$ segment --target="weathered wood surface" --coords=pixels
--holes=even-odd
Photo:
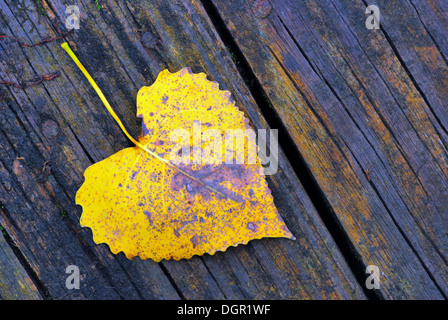
[[[4,238],[3,234],[0,234],[0,299],[8,300],[15,299],[27,300],[34,299],[41,299],[41,296],[38,291],[33,282],[16,256],[13,251]]]
[[[59,70],[61,77],[22,90],[9,87],[0,87],[1,100],[0,105],[0,223],[22,255],[27,266],[35,275],[34,280],[45,298],[60,299],[205,299],[281,298],[296,299],[364,299],[363,284],[357,281],[309,198],[284,154],[280,152],[280,171],[267,179],[280,213],[297,240],[263,239],[210,256],[196,257],[189,260],[155,262],[136,259],[128,260],[121,254],[114,256],[105,244],[95,245],[90,230],[79,226],[80,208],[74,204],[75,193],[83,181],[83,172],[90,165],[130,145],[87,82],[59,45],[64,40],[68,40],[78,56],[95,79],[133,136],[138,136],[140,129],[135,113],[135,98],[139,87],[151,84],[163,68],[175,71],[188,65],[196,72],[204,71],[223,88],[231,91],[239,107],[246,112],[255,128],[267,128],[268,125],[201,3],[192,1],[103,1],[99,11],[90,0],[77,1],[81,11],[81,28],[65,39],[32,48],[26,48],[11,40],[1,40],[0,45],[0,78],[14,82]],[[17,2],[0,0],[0,31],[31,44],[49,36],[57,36],[56,29],[65,22],[67,1],[42,1],[42,10],[29,0],[24,11]],[[82,273],[81,290],[69,290],[65,288],[66,266],[76,264]],[[428,295],[438,296],[428,279]],[[421,276],[418,266],[414,274]]]
[[[393,0],[375,1],[336,0],[294,1],[290,0],[252,1],[239,0],[230,2],[212,0],[227,27],[312,173],[330,206],[364,263],[377,265],[385,273],[380,292],[384,298],[400,298],[440,299],[448,296],[448,223],[447,106],[447,33],[448,1]],[[365,26],[365,6],[375,4],[381,9],[381,30],[368,30]]]

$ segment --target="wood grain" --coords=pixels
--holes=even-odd
[[[75,193],[83,181],[83,171],[90,165],[130,145],[87,82],[56,41],[30,50],[10,41],[2,41],[0,47],[6,54],[1,56],[0,77],[14,81],[57,70],[61,70],[61,77],[24,90],[0,88],[3,98],[0,115],[0,172],[3,183],[0,187],[0,201],[8,210],[1,213],[0,220],[48,292],[47,298],[60,299],[223,299],[274,299],[364,299],[365,295],[282,152],[279,156],[279,172],[267,179],[280,213],[297,240],[263,239],[216,254],[179,261],[164,261],[159,264],[150,261],[128,260],[121,254],[113,256],[107,246],[93,244],[91,232],[78,226],[81,209],[74,204]],[[100,11],[88,0],[78,2],[81,13],[81,28],[66,39],[97,82],[133,136],[140,134],[140,126],[135,114],[135,98],[139,88],[152,83],[159,72],[165,68],[174,71],[189,65],[195,72],[206,72],[211,80],[217,80],[223,89],[230,90],[237,104],[247,115],[255,128],[269,128],[201,4],[189,1],[141,1],[125,2],[104,1]],[[0,0],[1,30],[25,41],[36,42],[53,35],[65,19],[66,1],[42,1],[46,13],[39,24],[38,15],[28,10],[22,13],[14,2]],[[71,264],[78,265],[82,274],[81,289],[70,291],[65,288],[65,267]],[[26,159],[17,164],[17,154]],[[43,170],[44,163],[49,160],[51,165]],[[34,25],[34,32],[27,32]]]
[[[441,299],[448,295],[447,240],[447,175],[446,110],[442,103],[446,90],[446,64],[435,43],[420,21],[415,9],[419,6],[429,6],[417,0],[415,8],[407,1],[374,1],[382,11],[382,29],[369,31],[365,26],[365,4],[361,1],[246,1],[242,0],[229,3],[213,1],[218,11],[301,154],[365,265],[377,265],[384,274],[380,292],[387,299]],[[446,9],[431,13],[445,20]],[[434,8],[447,5],[432,0]],[[426,14],[422,9],[419,16]]]
[[[4,238],[3,234],[0,234],[0,300],[40,300],[42,298],[33,282],[25,270]]]

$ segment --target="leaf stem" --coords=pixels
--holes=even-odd
[[[201,181],[195,178],[186,172],[172,164],[167,160],[161,157],[157,154],[149,150],[143,145],[131,136],[128,132],[119,118],[110,105],[103,93],[94,80],[82,64],[66,42],[61,44],[61,46],[68,54],[82,72],[94,89],[109,112],[115,120],[125,135],[137,146],[152,156],[160,161],[175,169],[189,178],[199,183],[211,191],[216,193],[220,195],[233,201],[238,202],[223,194],[223,193],[208,186]]]

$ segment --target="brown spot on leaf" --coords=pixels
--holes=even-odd
[[[193,249],[194,248],[199,244],[199,239],[197,235],[194,235],[190,240],[193,245]]]
[[[247,228],[252,231],[255,232],[257,227],[255,223],[251,222],[248,222],[247,224]]]

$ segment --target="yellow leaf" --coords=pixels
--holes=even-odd
[[[254,163],[236,164],[237,152],[241,152],[246,160],[252,150],[250,142],[246,142],[235,154],[230,153],[233,163],[226,162],[226,154],[235,144],[218,143],[229,132],[234,132],[240,138],[249,127],[248,121],[235,105],[228,92],[219,90],[217,83],[209,81],[203,73],[193,74],[189,68],[185,68],[176,73],[163,70],[153,84],[140,90],[137,99],[137,116],[142,118],[143,134],[134,147],[125,149],[89,167],[85,172],[85,181],[77,193],[75,202],[83,207],[81,225],[92,229],[95,243],[107,243],[113,253],[124,252],[128,258],[139,256],[143,259],[150,258],[154,260],[190,258],[194,255],[210,254],[263,237],[285,237],[294,239],[278,213],[262,172],[262,167],[257,156]],[[192,154],[180,154],[186,162],[173,164],[170,160],[179,143],[172,135],[180,130],[187,138],[183,144]]]

